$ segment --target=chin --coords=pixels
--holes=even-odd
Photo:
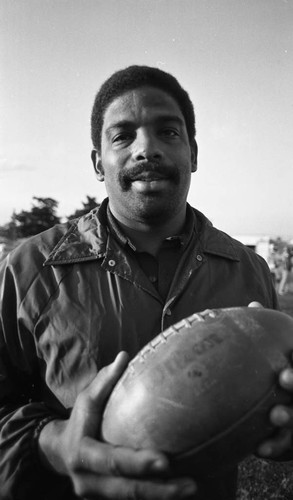
[[[174,203],[170,204],[162,203],[161,200],[152,199],[147,203],[140,203],[136,210],[136,215],[143,221],[150,222],[154,225],[158,225],[171,219],[177,215],[178,211],[178,207]]]

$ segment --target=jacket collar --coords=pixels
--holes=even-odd
[[[45,265],[55,265],[68,264],[99,259],[105,255],[108,236],[107,226],[103,221],[103,216],[105,212],[107,203],[107,199],[102,202],[100,207],[77,219],[72,221],[72,224],[69,229],[62,237],[50,253],[44,264]]]
[[[105,256],[109,234],[106,223],[106,212],[108,200],[106,197],[99,208],[95,209],[78,219],[73,221],[68,231],[62,237],[50,253],[44,264],[45,265],[57,265],[77,263],[82,262],[96,260]],[[211,223],[200,211],[193,209],[197,223],[196,226],[196,231],[200,246],[203,253],[218,255],[220,257],[238,261],[239,257],[236,241],[231,238],[226,234],[213,227]]]
[[[200,212],[198,210],[194,209],[197,218],[201,223],[201,227],[199,230],[199,239],[201,243],[201,248],[204,253],[208,254],[212,254],[221,257],[236,261],[240,261],[239,245],[242,245],[230,236],[222,231],[214,227],[210,221]]]

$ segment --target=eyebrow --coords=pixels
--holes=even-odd
[[[177,122],[180,126],[184,126],[185,123],[183,119],[177,115],[160,115],[153,121],[156,123]],[[132,127],[136,123],[135,122],[128,120],[121,120],[116,122],[109,126],[106,130],[106,134],[110,132],[111,130],[119,128],[127,128]]]
[[[111,125],[106,129],[106,133],[111,130],[117,128],[126,128],[132,126],[133,126],[133,122],[128,120],[123,120],[116,122]]]
[[[159,116],[157,121],[160,122],[166,122],[170,121],[175,122],[182,126],[186,123],[185,122],[184,119],[177,115],[162,115],[164,116]]]

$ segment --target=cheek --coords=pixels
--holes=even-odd
[[[116,164],[115,157],[113,154],[114,153],[109,153],[102,155],[102,164],[104,172],[105,178],[108,177],[110,177],[109,178],[114,176],[116,168]]]
[[[123,167],[126,161],[126,153],[124,152],[114,150],[111,148],[105,148],[104,153],[102,156],[102,162],[106,173],[108,172],[113,175],[117,175],[117,172],[121,170]]]
[[[106,173],[104,177],[107,190],[114,191],[117,184],[118,183],[117,178],[117,173],[113,172],[111,169],[107,169],[109,170],[106,170]]]
[[[175,150],[171,152],[170,157],[173,158],[174,162],[178,165],[182,165],[183,169],[187,169],[189,165],[190,169],[191,169],[191,162],[192,164],[191,157],[191,153],[189,149],[185,147],[182,147],[182,148]]]
[[[108,194],[116,195],[123,190],[123,186],[122,185],[123,183],[121,179],[121,167],[120,169],[118,165],[112,165],[108,164],[105,169],[105,173],[104,178],[106,190],[107,190]]]

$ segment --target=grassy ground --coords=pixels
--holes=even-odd
[[[282,463],[265,461],[252,457],[241,463],[240,470],[237,500],[293,500],[293,462]],[[285,312],[293,316],[293,293],[290,289],[290,293],[279,297],[281,309]]]

